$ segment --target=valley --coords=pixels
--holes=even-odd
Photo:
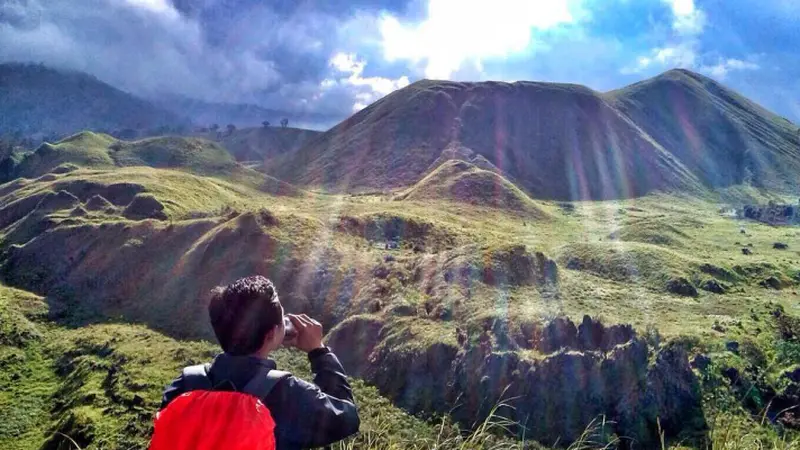
[[[458,83],[422,81],[393,93],[324,133],[245,129],[217,142],[202,136],[159,136],[128,141],[89,130],[9,156],[0,194],[0,298],[0,447],[64,449],[75,443],[82,448],[145,448],[162,388],[181,366],[209,359],[216,351],[206,312],[209,290],[246,275],[263,274],[274,281],[287,312],[312,314],[325,324],[326,338],[356,382],[363,433],[338,448],[468,448],[712,448],[797,448],[800,410],[800,228],[747,218],[746,205],[797,207],[800,152],[797,127],[695,73],[673,70],[643,85],[603,94],[578,86],[543,83]],[[651,107],[693,101],[697,117],[679,123],[671,109]],[[304,375],[302,357],[282,350],[278,364]],[[489,433],[464,434],[488,418]]]

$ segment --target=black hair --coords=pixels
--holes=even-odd
[[[236,281],[224,287],[220,286],[212,290],[212,296],[209,305],[209,317],[215,334],[221,346],[225,352],[234,355],[250,355],[261,348],[268,333],[283,321],[282,310],[274,284],[264,276],[250,276]]]

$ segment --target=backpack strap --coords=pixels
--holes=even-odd
[[[192,366],[185,367],[182,371],[183,382],[186,393],[187,392],[195,390],[212,390],[213,386],[208,374],[208,364],[201,364]]]
[[[252,395],[263,400],[280,381],[292,375],[291,373],[278,370],[271,370],[261,365],[253,378],[245,385],[241,392]]]

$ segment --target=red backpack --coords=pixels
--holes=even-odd
[[[276,446],[274,433],[275,423],[268,408],[261,401],[280,380],[291,374],[262,367],[241,391],[214,391],[205,364],[183,368],[183,382],[188,392],[176,398],[164,409],[156,414],[154,425],[154,431],[149,450],[275,450]]]

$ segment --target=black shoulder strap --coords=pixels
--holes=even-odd
[[[261,399],[265,398],[277,384],[277,383],[291,375],[289,372],[275,370],[271,370],[261,365],[254,376],[241,391],[241,392],[249,394]]]
[[[206,364],[201,364],[199,365],[191,366],[184,368],[182,372],[184,387],[186,392],[196,390],[212,390],[213,386],[208,374],[208,368]]]

